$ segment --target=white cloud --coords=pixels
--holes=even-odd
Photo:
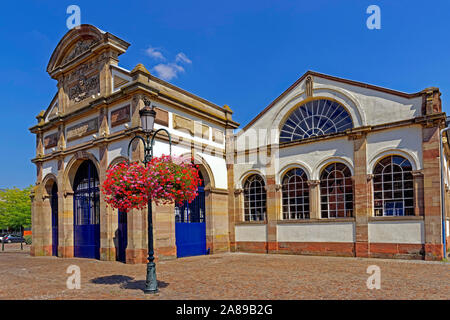
[[[164,56],[161,52],[159,48],[154,48],[150,46],[145,50],[145,52],[146,54],[152,58],[156,60],[166,60]]]
[[[175,63],[169,63],[167,64],[160,64],[156,65],[153,69],[158,75],[161,79],[169,81],[170,80],[177,77],[179,73],[181,73],[185,71],[183,67],[180,66]]]
[[[176,57],[175,61],[177,62],[181,62],[189,64],[193,63],[192,62],[184,53],[181,52],[177,54]]]

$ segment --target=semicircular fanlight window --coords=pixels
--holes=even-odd
[[[321,99],[319,100],[314,100],[300,106],[294,111],[290,115],[282,127],[280,134],[280,142],[286,142],[305,139],[311,137],[325,135],[344,131],[347,129],[353,128],[353,123],[350,115],[345,108],[338,103],[337,102],[325,99]]]

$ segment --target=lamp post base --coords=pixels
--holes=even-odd
[[[158,288],[156,274],[156,269],[155,264],[154,262],[151,262],[147,263],[147,270],[146,283],[144,291],[144,293],[149,294],[154,294],[158,292]]]

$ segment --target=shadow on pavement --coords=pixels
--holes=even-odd
[[[136,290],[143,290],[145,286],[145,280],[135,280],[131,277],[122,275],[109,275],[111,276],[98,277],[90,280],[91,283],[98,284],[108,284],[112,285],[119,284],[121,288],[125,289]],[[166,288],[169,284],[163,281],[158,281],[158,288]]]

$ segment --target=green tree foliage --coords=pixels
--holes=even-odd
[[[31,226],[31,203],[30,194],[32,186],[26,187],[28,188],[20,189],[15,187],[13,188],[0,190],[0,229],[4,229],[8,228],[17,230],[23,227],[26,228]]]

